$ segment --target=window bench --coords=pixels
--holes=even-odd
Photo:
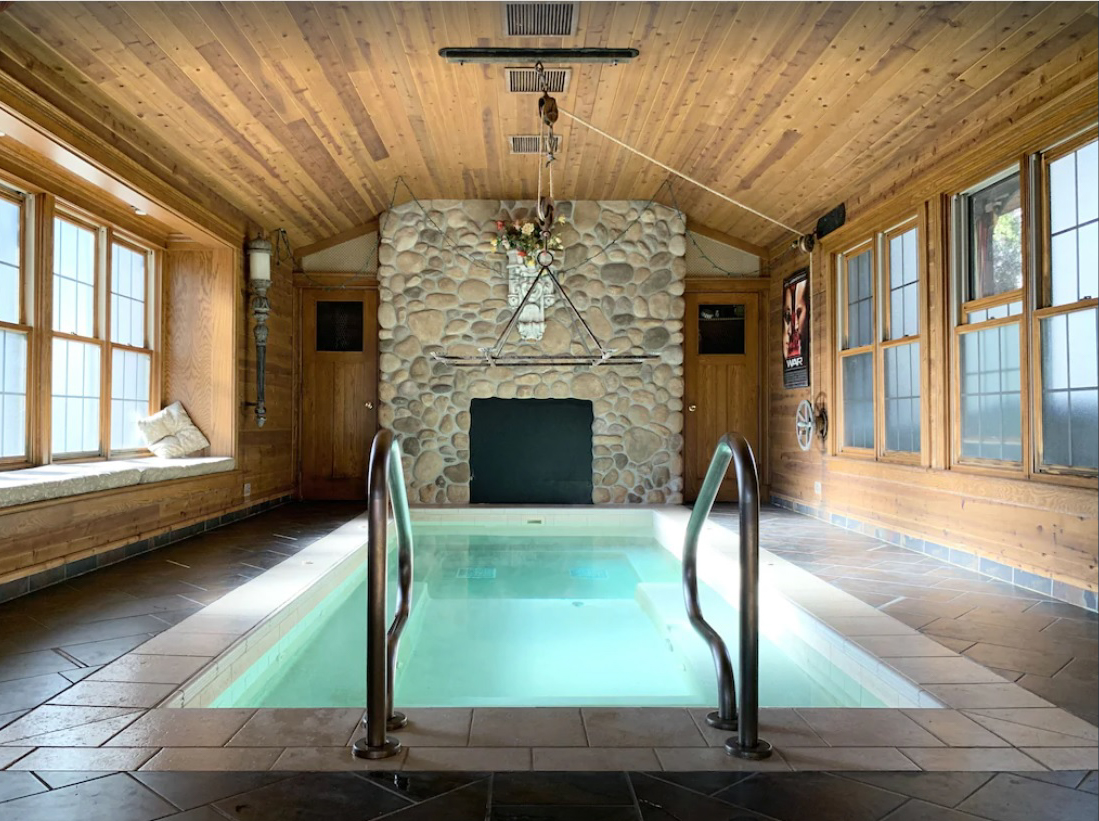
[[[21,470],[0,473],[0,509],[30,503],[141,484],[147,484],[229,471],[235,469],[235,460],[230,457],[203,457],[170,459],[153,457],[146,458],[88,463],[54,464]]]

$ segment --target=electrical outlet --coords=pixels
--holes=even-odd
[[[243,496],[248,498],[251,494],[251,483],[245,483],[243,486]]]
[[[822,486],[820,481],[816,481],[814,484],[814,492],[817,497],[821,496],[822,492]]]

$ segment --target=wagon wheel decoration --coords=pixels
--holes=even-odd
[[[823,440],[827,435],[828,425],[827,411],[822,407],[815,408],[808,399],[800,401],[795,414],[795,428],[798,445],[802,451],[808,451],[812,444],[814,433],[818,433]]]

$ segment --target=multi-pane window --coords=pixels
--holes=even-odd
[[[151,362],[152,354],[147,345],[146,316],[147,254],[116,241],[111,247],[111,293],[110,304],[111,326],[111,449],[115,451],[142,448],[142,442],[137,426],[137,420],[149,415]]]
[[[840,383],[841,450],[903,461],[917,461],[922,453],[920,332],[922,295],[918,226],[914,219],[880,233],[838,258],[840,305],[842,324],[838,374]]]
[[[54,219],[53,294],[53,379],[51,436],[53,453],[56,458],[137,450],[143,447],[136,422],[150,412],[152,359],[147,317],[149,277],[148,252],[113,238],[104,242],[107,231],[64,217]],[[103,290],[108,294],[102,305],[99,295]]]
[[[957,340],[958,387],[957,402],[958,435],[957,453],[961,460],[1022,463],[1024,457],[1021,378],[1024,289],[1024,270],[1021,185],[1019,171],[1012,171],[955,197],[955,226],[962,291]]]
[[[1045,201],[1043,273],[1036,316],[1040,390],[1038,417],[1039,469],[1052,471],[1087,472],[1099,468],[1099,335],[1096,304],[1099,293],[1099,177],[1099,145],[1093,135],[1081,145],[1079,140],[1045,157]]]
[[[53,456],[66,456],[96,454],[100,452],[100,413],[102,354],[101,343],[96,337],[96,308],[97,231],[92,228],[58,216],[54,221],[53,275],[53,314],[51,426]]]
[[[874,449],[874,385],[873,370],[874,318],[874,250],[872,246],[865,246],[841,257],[842,305],[843,330],[840,355],[843,405],[842,445],[847,449]]]
[[[883,306],[885,331],[882,349],[885,413],[884,418],[885,452],[919,454],[921,450],[921,430],[920,307],[921,299],[919,265],[918,230],[914,223],[908,223],[885,233],[882,239],[883,257],[883,279],[888,297]]]
[[[28,414],[27,380],[29,361],[29,327],[25,322],[23,255],[22,251],[23,239],[24,207],[22,199],[0,191],[0,462],[22,462],[27,458]]]
[[[0,180],[0,471],[56,461],[126,456],[145,449],[136,422],[149,414],[159,397],[153,378],[157,371],[153,340],[156,255],[115,228],[41,194],[17,190]],[[35,232],[45,225],[53,241],[35,243]]]

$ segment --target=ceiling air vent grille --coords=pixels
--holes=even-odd
[[[540,149],[541,143],[539,135],[513,135],[509,137],[511,154],[538,154],[542,153]],[[555,154],[561,151],[561,139],[558,135],[554,137],[555,149]]]
[[[534,2],[532,3],[505,3],[504,7],[506,36],[518,37],[559,36],[571,36],[575,34],[576,16],[576,3],[547,2]]]
[[[542,90],[537,73],[534,68],[506,68],[508,91],[514,93],[541,93]],[[571,68],[549,68],[544,71],[550,93],[563,93],[567,90],[571,76]]]

